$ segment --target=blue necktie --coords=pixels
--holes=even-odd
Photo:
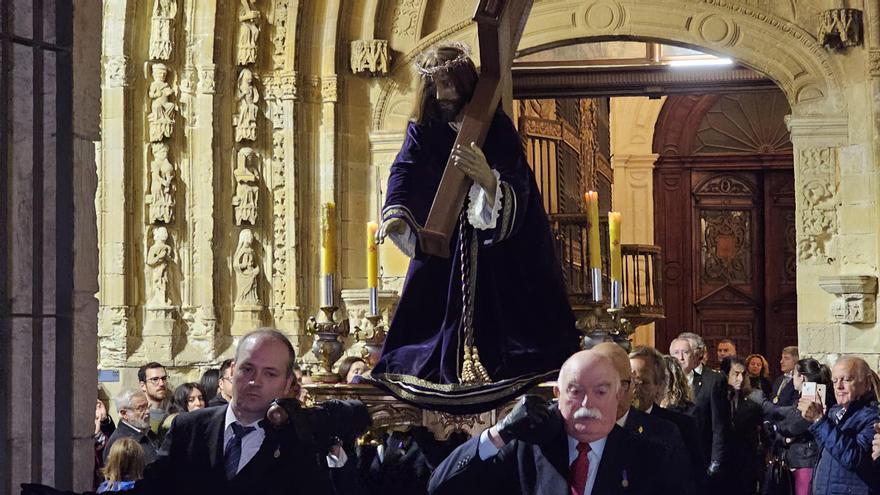
[[[237,473],[241,456],[242,444],[242,439],[257,429],[254,427],[245,427],[235,421],[231,426],[233,430],[233,436],[230,438],[225,447],[225,456],[224,467],[227,480],[231,480]]]

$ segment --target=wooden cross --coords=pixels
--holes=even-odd
[[[470,102],[465,106],[463,120],[454,145],[470,146],[471,141],[482,147],[494,114],[501,99],[503,74],[510,71],[514,53],[521,37],[533,0],[481,0],[472,19],[477,22],[480,49],[481,67],[479,78]],[[425,253],[446,258],[450,256],[450,241],[471,182],[468,177],[454,166],[450,155],[425,225],[419,232],[420,247]]]

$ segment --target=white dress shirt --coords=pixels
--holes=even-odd
[[[259,450],[265,438],[265,430],[260,426],[258,421],[249,424],[245,424],[238,421],[233,411],[231,406],[228,406],[225,418],[223,445],[225,456],[226,452],[226,447],[229,441],[234,435],[232,427],[233,423],[238,422],[245,427],[255,427],[256,429],[245,436],[241,440],[241,454],[238,467],[236,474],[254,457]]]
[[[587,455],[589,463],[587,482],[585,488],[584,495],[591,495],[594,484],[598,473],[598,469],[607,439],[607,436],[589,443],[590,449]],[[478,453],[481,460],[485,460],[497,454],[499,450],[488,437],[488,429],[482,432],[479,441]],[[568,465],[570,466],[577,459],[578,455],[577,445],[580,441],[567,435],[569,459]]]
[[[693,370],[689,373],[687,375],[688,382],[691,388],[693,390],[695,373],[702,375],[703,371],[703,364],[700,364]]]

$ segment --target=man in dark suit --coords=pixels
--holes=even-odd
[[[208,407],[221,406],[227,405],[232,396],[232,367],[233,359],[227,359],[220,363],[217,392],[216,396],[210,399],[208,403]]]
[[[792,379],[795,366],[799,358],[799,352],[797,347],[793,346],[789,346],[784,348],[781,355],[780,366],[782,373],[774,382],[771,389],[772,396],[771,399],[774,405],[781,407],[786,406],[793,406],[798,402],[799,394],[796,390]]]
[[[696,420],[700,431],[703,456],[708,460],[707,473],[711,480],[717,478],[723,469],[729,467],[724,465],[726,441],[730,426],[730,409],[726,398],[727,380],[719,373],[701,364],[701,360],[706,348],[702,338],[695,334],[687,332],[680,335],[670,343],[670,354],[678,360],[689,382],[694,399],[694,405],[688,413]]]
[[[609,341],[594,346],[593,350],[602,354],[611,359],[620,377],[621,383],[621,396],[616,413],[618,426],[655,444],[663,453],[664,470],[672,475],[667,477],[670,485],[666,487],[666,493],[687,494],[694,493],[696,487],[690,483],[693,478],[693,469],[690,463],[684,442],[676,426],[672,423],[632,407],[635,389],[633,373],[627,353],[622,347]]]
[[[297,421],[296,411],[290,411],[292,426],[276,427],[264,419],[273,399],[287,396],[295,379],[293,373],[295,353],[288,339],[281,333],[271,329],[258,329],[241,339],[232,368],[233,391],[229,405],[207,408],[178,416],[167,434],[157,461],[148,467],[143,481],[138,483],[137,490],[143,493],[211,493],[240,494],[249,493],[272,494],[289,493],[292,486],[303,493],[316,494],[334,493],[329,470],[325,461],[328,446],[324,444],[309,431],[309,426]],[[344,465],[346,455],[339,462]]]
[[[536,494],[540,493],[567,494],[662,494],[666,485],[661,462],[662,453],[654,444],[615,425],[617,407],[621,397],[620,378],[610,359],[593,350],[577,352],[563,364],[554,392],[560,401],[550,407],[541,397],[526,395],[502,421],[456,449],[434,472],[429,484],[429,494]]]
[[[706,467],[696,421],[693,417],[663,408],[657,403],[665,392],[666,382],[666,375],[663,362],[663,356],[655,349],[651,347],[639,347],[629,354],[631,368],[633,373],[634,393],[633,405],[637,409],[650,415],[673,423],[677,428],[682,438],[691,467],[691,472],[694,476],[692,486],[698,490],[706,485],[705,475]]]
[[[145,462],[149,463],[155,460],[157,456],[157,450],[154,437],[150,430],[149,419],[150,410],[148,398],[143,391],[124,391],[114,401],[120,416],[119,424],[104,446],[103,459],[105,463],[112,446],[118,439],[125,437],[132,438],[140,444],[145,454]]]

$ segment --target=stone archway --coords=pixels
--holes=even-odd
[[[827,311],[834,298],[819,288],[819,278],[857,269],[875,275],[878,255],[876,227],[859,226],[859,230],[845,230],[840,220],[850,206],[868,209],[876,215],[876,202],[870,199],[876,174],[869,164],[873,161],[872,131],[849,126],[848,109],[852,108],[867,121],[873,106],[866,92],[857,94],[843,83],[867,77],[868,69],[864,60],[854,61],[828,51],[820,45],[813,34],[818,3],[758,6],[751,3],[725,0],[595,0],[584,2],[557,0],[534,5],[518,50],[523,54],[562,45],[594,41],[639,39],[684,46],[729,57],[771,78],[784,93],[793,111],[787,120],[791,134],[796,182],[798,303],[800,308],[798,319],[799,342],[805,354],[819,356],[844,352],[872,353],[871,363],[877,363],[880,340],[874,337],[866,350],[847,346],[845,331]],[[386,170],[411,109],[411,62],[422,50],[444,39],[466,41],[476,46],[477,35],[473,24],[459,13],[435,14],[435,18],[461,20],[433,26],[434,32],[416,41],[427,16],[422,13],[411,17],[416,24],[410,48],[397,62],[374,99],[371,123],[374,165],[381,171]],[[803,192],[804,184],[821,184],[819,195]],[[877,38],[877,32],[865,37]]]
[[[615,39],[647,39],[685,46],[728,56],[774,80],[786,95],[795,115],[845,115],[846,107],[841,82],[841,69],[811,34],[791,22],[750,7],[717,0],[696,4],[690,2],[661,0],[634,1],[598,0],[582,2],[560,0],[540,3],[533,8],[519,47],[519,53],[525,54],[560,45]],[[477,47],[476,27],[466,20],[424,37],[396,63],[389,81],[377,99],[372,122],[374,130],[389,130],[400,126],[411,92],[410,62],[426,48],[442,40],[452,39],[468,42]],[[772,45],[775,50],[765,50]]]

